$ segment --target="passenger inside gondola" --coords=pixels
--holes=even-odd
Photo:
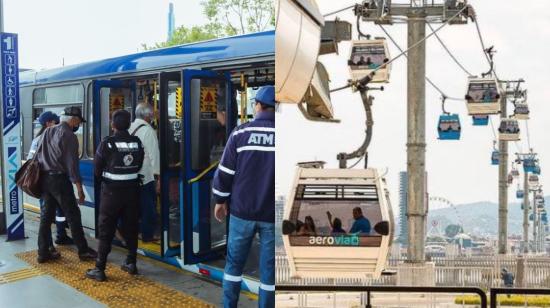
[[[368,235],[370,233],[371,229],[370,221],[365,217],[363,215],[362,211],[360,207],[355,207],[352,212],[354,220],[355,220],[349,232],[350,233],[355,233],[366,234]]]
[[[496,101],[499,97],[498,92],[496,88],[496,85],[493,81],[488,83],[470,83],[467,96],[466,98],[469,100],[472,100],[477,103],[487,103]]]
[[[306,236],[316,235],[316,229],[314,221],[312,217],[311,216],[307,216],[306,215],[304,224],[298,230],[297,236],[298,235],[308,235]]]
[[[499,131],[501,133],[506,133],[515,134],[520,132],[520,130],[518,122],[514,120],[506,119],[504,120],[502,120],[500,124]]]
[[[332,215],[329,210],[328,212],[327,210],[327,215],[330,227],[331,227],[331,234],[332,236],[337,235],[346,234],[346,232],[342,227],[342,221],[338,218],[337,217],[333,219],[332,220]]]
[[[355,66],[366,66],[370,69],[376,69],[387,61],[383,47],[374,47],[354,47],[352,56],[349,62],[348,60],[348,65]]]
[[[458,121],[454,120],[440,120],[438,128],[439,131],[460,131],[460,124]]]

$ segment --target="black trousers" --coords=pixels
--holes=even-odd
[[[139,227],[138,218],[139,220],[139,186],[137,185],[118,187],[108,184],[103,183],[101,187],[101,195],[98,222],[98,231],[99,237],[98,256],[96,262],[96,267],[103,270],[105,269],[107,257],[111,250],[111,244],[117,228],[118,221],[121,220],[120,230],[126,242],[128,250],[127,263],[136,263],[137,242]]]
[[[88,248],[87,242],[84,236],[81,219],[81,213],[76,200],[73,187],[67,175],[60,174],[58,175],[44,175],[42,179],[43,194],[42,199],[44,203],[41,213],[38,241],[38,255],[45,255],[49,252],[49,239],[51,236],[51,226],[55,219],[56,208],[60,207],[63,211],[70,228],[72,236],[80,254],[87,252]]]

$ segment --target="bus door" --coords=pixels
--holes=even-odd
[[[135,82],[131,81],[111,80],[94,80],[92,83],[92,117],[89,119],[93,121],[93,135],[94,153],[103,138],[112,134],[112,130],[110,124],[112,113],[119,109],[125,109],[134,114],[133,109],[134,111],[136,103],[135,86]],[[95,222],[96,227],[99,213],[100,199],[100,187],[98,179],[94,179]],[[95,230],[97,237],[98,231],[97,226]]]
[[[184,156],[183,135],[183,103],[180,72],[163,72],[159,74],[159,108],[160,113],[159,130],[159,141],[161,160],[161,169],[160,173],[161,189],[161,226],[162,234],[161,239],[162,255],[167,256],[180,255],[181,229],[181,209],[183,202],[183,177],[184,172],[183,163]]]
[[[181,254],[185,264],[192,264],[220,258],[225,252],[227,236],[227,224],[218,222],[214,217],[215,202],[212,195],[212,184],[213,176],[224,149],[227,139],[235,124],[235,118],[232,104],[231,83],[229,76],[215,72],[200,70],[183,70],[182,77],[183,101],[183,124],[184,134],[183,194],[184,200],[182,210],[182,241]]]

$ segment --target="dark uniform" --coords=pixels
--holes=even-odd
[[[116,231],[119,218],[121,222],[121,232],[126,241],[128,252],[126,261],[122,269],[132,274],[136,274],[138,270],[135,266],[137,249],[137,239],[139,227],[139,189],[140,181],[138,173],[142,166],[144,155],[143,145],[138,137],[130,135],[126,129],[116,131],[114,135],[105,138],[100,144],[94,158],[95,167],[94,171],[96,178],[101,178],[101,190],[99,216],[98,220],[99,242],[95,273],[87,273],[87,277],[102,281],[106,279],[104,273],[107,257],[111,250],[111,243]],[[117,111],[113,116],[113,121],[116,121],[116,114],[122,111]],[[124,115],[128,120],[129,127],[129,113]]]

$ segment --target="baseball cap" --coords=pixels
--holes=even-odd
[[[80,108],[78,107],[72,106],[64,109],[64,114],[62,115],[79,117],[82,122],[86,122],[84,118],[82,116],[82,112]]]
[[[56,114],[50,111],[46,111],[42,113],[41,113],[38,118],[39,123],[43,126],[45,126],[47,122],[54,121],[57,125],[59,122],[59,116]]]
[[[263,104],[275,107],[275,95],[274,86],[264,86],[259,89],[256,94],[255,100]]]

